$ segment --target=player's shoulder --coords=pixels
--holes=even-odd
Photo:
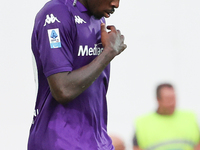
[[[52,0],[48,2],[42,7],[43,8],[39,11],[43,13],[47,12],[45,13],[54,12],[60,13],[59,12],[62,14],[64,10],[65,12],[70,10],[70,6],[71,7],[73,6],[69,4],[69,0],[68,2],[67,0],[68,3],[65,3],[65,0]]]
[[[63,22],[67,20],[71,20],[72,17],[71,12],[71,8],[69,8],[73,6],[67,3],[66,5],[65,0],[52,0],[48,2],[47,2],[37,14],[36,18],[36,22],[44,22],[49,20],[50,21]]]

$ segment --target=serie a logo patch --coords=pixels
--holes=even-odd
[[[60,38],[59,29],[57,28],[53,29],[49,29],[48,31],[48,35],[51,49],[52,48],[60,48],[61,47],[61,43]]]

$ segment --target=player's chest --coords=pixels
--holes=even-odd
[[[103,51],[103,47],[101,41],[101,33],[100,24],[100,20],[96,20],[93,18],[87,16],[81,15],[83,16],[75,15],[74,18],[75,18],[76,28],[76,33],[74,54],[76,58],[80,61],[82,59],[90,61],[94,59],[97,56]]]

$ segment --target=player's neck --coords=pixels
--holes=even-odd
[[[85,0],[78,0],[84,7],[88,9],[87,1]]]

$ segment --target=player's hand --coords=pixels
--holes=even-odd
[[[105,51],[106,50],[112,51],[116,54],[115,55],[121,54],[120,53],[126,49],[127,45],[125,44],[124,43],[124,37],[119,30],[116,29],[115,26],[107,26],[107,29],[111,31],[107,32],[106,30],[106,27],[104,23],[102,23],[101,26],[101,41]]]

